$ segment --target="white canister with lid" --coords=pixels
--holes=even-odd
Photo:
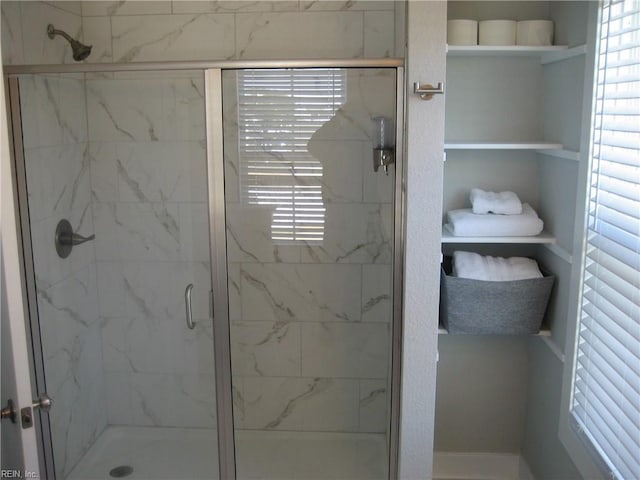
[[[462,19],[456,19],[447,21],[447,45],[477,45],[478,41],[478,23],[476,20]]]
[[[526,20],[517,22],[517,45],[540,46],[547,46],[553,44],[554,24],[552,20]]]
[[[515,45],[516,41],[516,20],[485,20],[479,22],[479,45],[492,45],[496,46]]]

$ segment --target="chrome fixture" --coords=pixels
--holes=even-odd
[[[9,419],[12,423],[16,424],[16,418],[17,418],[15,405],[12,399],[7,400],[7,406],[3,407],[0,412],[0,419]]]
[[[186,319],[187,327],[192,330],[196,327],[192,317],[192,304],[191,300],[192,292],[194,285],[189,283],[185,290],[185,299],[186,315]]]
[[[95,239],[95,234],[88,237],[84,237],[74,232],[68,220],[64,219],[60,220],[56,228],[55,237],[55,243],[56,251],[61,259],[68,257],[71,252],[73,247],[92,240]]]
[[[419,95],[421,99],[426,100],[431,100],[435,94],[444,94],[444,86],[442,82],[438,82],[436,87],[430,84],[421,84],[415,81],[414,86],[414,93]]]
[[[47,33],[49,38],[52,39],[57,35],[64,37],[70,44],[72,49],[72,55],[74,60],[79,62],[85,59],[91,54],[92,46],[85,45],[69,36],[67,33],[61,30],[57,30],[51,23],[47,27]]]
[[[394,134],[393,129],[393,120],[387,117],[379,116],[373,118],[374,129],[373,136],[374,143],[373,154],[373,164],[374,172],[377,172],[380,167],[384,167],[384,172],[388,174],[388,165],[395,162]]]

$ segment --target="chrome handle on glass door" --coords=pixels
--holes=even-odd
[[[192,292],[194,285],[189,283],[185,290],[185,297],[186,319],[187,326],[190,330],[195,328],[195,323],[192,317],[192,306],[191,302]]]

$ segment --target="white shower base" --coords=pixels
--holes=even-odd
[[[333,479],[366,480],[387,479],[387,452],[385,435],[379,434],[238,431],[236,435],[237,475],[240,480],[264,479],[281,480]],[[218,478],[216,430],[149,427],[131,427],[113,426],[106,429],[69,475],[66,480],[111,480],[110,470],[121,465],[127,465],[133,467],[133,474],[123,478],[129,480],[194,480]]]

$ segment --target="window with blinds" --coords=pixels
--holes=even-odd
[[[605,0],[602,5],[600,31],[596,61],[596,77],[590,181],[588,188],[588,217],[583,264],[583,281],[571,408],[572,419],[579,436],[596,452],[601,464],[611,477],[630,480],[640,478],[640,2],[636,0]]]
[[[314,134],[335,116],[336,112],[346,101],[346,70],[338,68],[317,69],[251,69],[238,71],[239,162],[242,199],[249,204],[273,206],[271,234],[274,243],[284,244],[302,242],[313,244],[322,242],[324,235],[325,210],[322,187],[323,168],[321,163],[308,152],[308,144]]]

